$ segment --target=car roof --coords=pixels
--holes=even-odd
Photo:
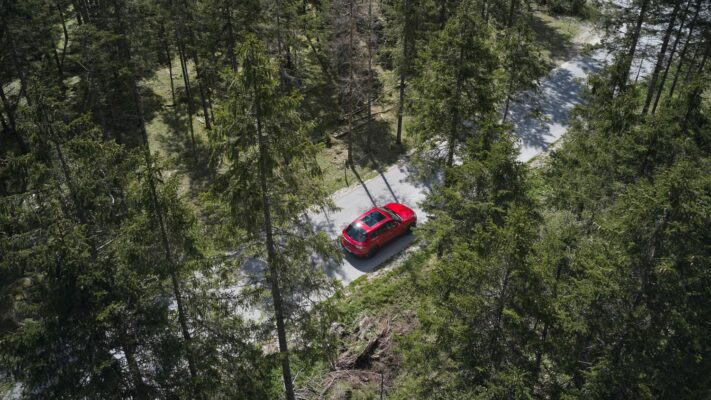
[[[378,228],[379,226],[392,220],[392,218],[386,213],[382,211],[377,207],[374,207],[360,215],[359,217],[354,220],[354,223],[358,223],[359,226],[364,230],[368,232]],[[367,225],[368,217],[372,212],[377,212],[385,218],[372,225]]]

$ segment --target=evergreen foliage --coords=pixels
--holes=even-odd
[[[334,288],[319,264],[314,262],[314,257],[324,260],[339,259],[336,249],[324,233],[315,233],[302,216],[303,212],[312,206],[330,207],[329,200],[320,183],[320,170],[315,158],[318,147],[309,140],[308,124],[302,123],[297,112],[299,96],[282,94],[279,84],[278,69],[267,55],[265,46],[255,37],[249,37],[240,51],[239,59],[243,68],[228,79],[229,95],[218,114],[218,127],[214,136],[215,156],[230,162],[217,178],[216,192],[228,202],[230,221],[244,233],[245,256],[256,257],[266,261],[266,275],[272,298],[285,386],[288,399],[294,397],[288,350],[287,338],[309,330],[300,325],[321,318],[317,308],[307,315],[304,305],[322,298],[331,293]],[[302,346],[310,346],[312,338],[301,338]],[[286,320],[295,325],[287,331]]]
[[[418,326],[396,345],[402,372],[387,393],[391,398],[504,399],[704,399],[711,393],[711,146],[710,102],[711,8],[706,0],[634,0],[627,2],[537,1],[544,9],[563,14],[599,14],[596,23],[613,62],[590,77],[583,104],[573,110],[565,138],[535,171],[517,161],[518,145],[507,122],[510,103],[523,100],[522,92],[534,91],[547,69],[531,30],[534,3],[517,0],[8,0],[0,1],[0,382],[11,378],[23,399],[295,399],[306,374],[324,365],[334,367],[340,343],[332,323],[402,301],[416,310]],[[342,292],[323,269],[341,261],[342,252],[307,220],[309,209],[334,209],[318,160],[331,131],[346,134],[350,167],[375,153],[379,112],[398,144],[412,145],[414,163],[435,178],[423,205],[430,219],[416,228],[419,250],[380,282],[352,286],[349,307],[339,307]],[[368,287],[380,289],[354,299],[353,292]],[[643,59],[652,61],[648,75],[640,72]],[[149,129],[165,130],[161,141]],[[165,76],[165,89],[154,86]]]

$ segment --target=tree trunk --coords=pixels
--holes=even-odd
[[[56,49],[55,52],[56,60],[58,68],[59,74],[60,85],[63,91],[65,89],[64,82],[64,69],[63,69],[69,38],[68,31],[65,20],[61,5],[55,1],[55,5],[58,12],[59,18],[62,26],[63,34],[63,43],[62,47],[61,56],[56,55]]]
[[[90,8],[89,5],[86,0],[78,0],[78,4],[80,5],[80,9],[82,10],[82,19],[87,23],[92,21],[92,13]]]
[[[544,349],[547,339],[549,328],[549,324],[546,320],[544,323],[544,328],[541,337],[541,345],[536,354],[534,372],[532,381],[535,385],[538,382]],[[553,287],[552,300],[557,300],[557,288],[563,268],[563,263],[559,262],[556,271],[555,279]],[[566,252],[570,252],[569,247],[566,250]]]
[[[403,144],[401,139],[402,133],[402,126],[404,109],[405,95],[405,75],[401,65],[400,77],[399,92],[398,115],[397,121],[396,142],[399,145]]]
[[[144,156],[147,172],[147,180],[149,185],[151,200],[158,224],[160,237],[166,262],[170,268],[170,276],[178,313],[178,319],[187,354],[188,369],[192,380],[191,385],[195,398],[200,400],[205,399],[202,391],[198,386],[198,376],[191,334],[189,330],[187,313],[184,306],[183,297],[177,270],[178,266],[173,257],[162,210],[159,202],[155,180],[152,157],[146,129],[144,115],[138,89],[137,78],[131,76],[126,82],[131,91],[137,126],[141,136]],[[117,21],[121,35],[119,45],[122,60],[130,60],[130,44],[126,39],[126,31],[122,17],[119,0],[116,0],[115,6]]]
[[[0,100],[2,103],[2,107],[5,111],[8,119],[7,125],[7,129],[11,135],[15,138],[22,153],[25,154],[29,152],[29,148],[23,136],[17,131],[16,127],[16,123],[14,113],[14,109],[9,102],[5,94],[2,84],[0,84]]]
[[[207,101],[208,109],[210,113],[210,117],[213,122],[215,121],[214,110],[211,94],[212,93],[208,86],[207,91]],[[213,60],[213,62],[217,63],[217,60]]]
[[[200,61],[198,56],[197,51],[193,50],[193,58],[195,65],[196,75],[203,113],[205,121],[205,128],[209,130],[211,129],[211,125],[206,90],[204,80],[204,75],[201,69]]]
[[[224,17],[226,18],[227,38],[226,36],[227,53],[232,71],[237,71],[237,60],[236,55],[234,49],[236,45],[232,23],[232,17],[231,10],[229,6],[229,1],[226,2]]]
[[[121,347],[125,355],[129,373],[133,382],[135,398],[139,400],[148,400],[150,397],[148,388],[144,380],[136,359],[135,350],[135,345],[129,342],[125,334],[121,334],[121,339],[122,343]]]
[[[197,399],[204,399],[202,391],[197,386],[198,376],[192,340],[187,321],[187,314],[184,307],[182,291],[177,274],[177,265],[174,261],[161,207],[158,198],[154,175],[152,158],[143,116],[142,107],[135,82],[132,82],[132,88],[137,117],[143,143],[144,160],[146,164],[149,187],[154,210],[158,222],[161,240],[166,261],[170,267],[170,275],[173,292],[177,307],[179,324],[187,352],[188,367],[193,383],[190,385]]]
[[[698,110],[702,102],[701,93],[702,95],[702,87],[697,85],[689,95],[686,115],[682,122],[682,130],[684,135],[688,135],[689,126],[689,122],[695,109]],[[705,67],[711,48],[711,41],[708,41],[704,47],[704,55],[698,69],[697,74],[701,74]],[[690,66],[690,72],[693,66]]]
[[[367,101],[367,108],[366,149],[370,150],[371,146],[372,126],[371,127],[372,113],[373,80],[372,59],[372,0],[368,0],[368,33],[367,40],[368,62],[368,78]]]
[[[330,70],[329,62],[323,56],[314,45],[313,41],[306,31],[304,35],[308,43],[310,48],[315,56],[324,75],[327,79],[331,81],[333,80],[333,76]]]
[[[41,97],[37,96],[37,107],[36,112],[38,121],[42,121],[40,131],[48,140],[53,146],[60,164],[60,166],[73,206],[76,217],[80,224],[88,228],[88,220],[83,206],[80,201],[77,191],[72,178],[70,169],[62,151],[59,141],[54,132],[51,119],[45,112],[45,107],[41,100]],[[93,260],[96,258],[96,247],[92,236],[88,235],[92,247],[91,252]]]
[[[287,74],[286,70],[290,67],[291,61],[290,56],[290,52],[283,49],[286,47],[283,42],[283,34],[280,9],[281,9],[281,2],[277,0],[275,5],[276,13],[275,17],[276,22],[277,44],[277,52],[279,63],[280,89],[284,90],[288,87]]]
[[[27,81],[23,64],[20,63],[19,57],[17,53],[15,44],[14,39],[7,27],[6,21],[0,15],[0,27],[5,28],[5,32],[9,46],[11,55],[12,63],[18,75],[20,82],[20,92],[22,96],[26,99],[27,105],[31,106],[33,104],[32,100],[27,92]]]
[[[355,169],[355,165],[353,161],[353,131],[352,127],[353,113],[353,106],[352,102],[354,81],[353,64],[353,57],[352,53],[354,40],[354,31],[353,1],[350,1],[349,26],[349,36],[348,59],[348,64],[349,72],[347,100],[348,102],[348,137],[347,158],[350,166]]]
[[[259,172],[263,209],[263,215],[265,227],[267,259],[271,289],[276,321],[279,347],[286,400],[294,400],[295,396],[291,374],[287,341],[279,281],[279,273],[273,235],[273,230],[271,218],[270,198],[268,190],[267,175],[268,140],[262,131],[261,108],[260,100],[257,96],[256,86],[254,90],[256,105],[256,123],[259,155],[260,159],[259,166]],[[251,82],[256,85],[256,76]]]
[[[0,127],[2,128],[0,131],[2,134],[8,133],[12,134],[14,137],[14,135],[11,131],[9,124],[5,119],[5,117],[1,109],[0,110]]]
[[[172,55],[170,51],[170,48],[167,37],[167,33],[162,24],[161,26],[161,33],[167,61],[167,65],[169,70],[169,75],[171,91],[171,95],[174,111],[177,116],[177,104],[176,100],[174,79],[172,63]]]
[[[629,74],[636,50],[640,36],[641,30],[649,3],[650,0],[643,0],[633,33],[631,39],[631,43],[628,52],[623,60],[623,64],[618,77],[617,88],[620,90],[624,90],[627,84],[629,78]]]
[[[59,140],[53,131],[51,117],[49,117],[40,109],[38,117],[42,122],[44,130],[55,149],[69,194],[72,201],[76,216],[80,224],[85,227],[87,239],[90,245],[91,259],[96,261],[98,254],[96,240],[93,234],[93,227],[89,225],[90,222],[87,217],[83,206],[80,201],[68,164],[63,154]],[[120,338],[129,369],[129,373],[133,382],[135,391],[136,399],[145,400],[149,399],[148,389],[141,375],[135,356],[135,346],[128,344],[124,335],[120,333]],[[57,184],[58,193],[61,193],[59,178],[54,173]],[[41,105],[41,100],[38,98],[38,105]],[[65,216],[69,216],[65,211]]]
[[[691,80],[693,71],[696,64],[697,57],[700,55],[702,56],[701,66],[698,70],[700,72],[703,68],[707,55],[707,48],[711,43],[711,42],[702,42],[697,45],[695,50],[694,55],[688,64],[688,67],[684,79],[684,83],[687,83]],[[707,33],[706,29],[703,34]]]
[[[502,123],[505,122],[509,111],[511,96],[512,98],[513,85],[514,81],[514,77],[513,75],[514,73],[513,68],[510,72],[511,76],[509,78],[509,83],[508,85],[506,97],[505,106],[502,119]]]
[[[67,27],[63,11],[61,5],[55,1],[55,5],[57,9],[61,25],[62,25],[63,38],[62,53],[61,62],[63,65],[66,54],[66,52],[69,40],[69,36]]]
[[[697,7],[694,16],[689,26],[689,31],[685,43],[679,56],[679,60],[673,81],[669,93],[668,97],[671,99],[673,96],[678,80],[681,69],[690,43],[692,39],[693,32],[697,21],[700,9],[700,0],[698,0]]]
[[[689,0],[685,9],[682,16],[680,24],[672,48],[670,52],[669,58],[662,76],[661,80],[659,84],[659,89],[656,93],[656,95],[652,109],[652,114],[655,114],[670,68],[673,62],[677,47],[680,40],[688,12],[692,2],[692,0]],[[697,11],[693,20],[695,21],[698,11],[700,7],[701,0],[697,0],[696,7]]]
[[[178,49],[185,90],[187,99],[186,109],[188,116],[188,123],[190,135],[192,155],[194,159],[197,159],[194,131],[193,120],[193,104],[192,93],[186,56],[184,50],[184,43],[183,43],[179,33],[178,34]]]
[[[510,6],[507,24],[507,28],[511,28],[514,24],[515,20],[515,16],[516,10],[517,0],[511,0],[510,2]]]
[[[410,61],[408,52],[410,35],[410,0],[404,0],[404,18],[402,38],[402,57],[399,70],[400,74],[399,97],[397,120],[396,142],[399,146],[401,144],[402,124],[404,110],[405,94],[405,83],[406,75],[409,70],[408,66]]]
[[[187,101],[186,107],[188,116],[188,124],[190,135],[191,146],[193,161],[197,160],[196,146],[193,123],[193,114],[194,112],[192,90],[190,82],[189,72],[187,64],[188,60],[188,55],[185,46],[185,41],[183,37],[184,24],[181,12],[175,12],[173,5],[172,0],[169,0],[169,4],[172,16],[176,21],[175,31],[179,57],[180,61]]]
[[[57,155],[68,190],[73,203],[78,220],[83,225],[87,225],[87,220],[84,208],[78,198],[76,189],[72,180],[70,171],[63,154],[61,147],[56,138],[51,138],[51,140],[54,145]],[[92,246],[92,258],[96,258],[96,250],[95,246]],[[53,136],[51,132],[50,135]]]
[[[450,128],[450,136],[448,146],[448,153],[446,163],[446,167],[452,167],[457,143],[457,135],[459,123],[459,103],[461,95],[462,78],[460,70],[463,61],[464,49],[460,47],[460,50],[457,68],[457,76],[455,92],[455,98],[454,100],[456,104],[452,118],[452,124]]]
[[[83,204],[80,201],[76,187],[72,178],[70,169],[62,151],[59,141],[54,132],[51,119],[45,114],[43,106],[41,102],[41,98],[38,98],[38,118],[41,122],[43,132],[54,146],[60,166],[72,203],[76,217],[80,224],[87,229],[87,238],[90,245],[90,253],[93,260],[97,259],[97,248],[95,239],[92,233],[93,230],[89,223]],[[58,186],[60,185],[58,180]]]
[[[491,361],[494,362],[498,355],[498,348],[497,343],[501,330],[501,322],[506,303],[506,299],[508,295],[509,280],[511,272],[510,268],[507,266],[504,272],[504,278],[497,302],[497,307],[495,317],[494,329],[493,329],[490,343],[491,357]]]
[[[670,20],[664,35],[661,48],[659,52],[651,78],[650,78],[646,97],[642,112],[642,114],[646,114],[648,111],[656,89],[658,76],[665,58],[667,48],[676,20],[676,16],[680,8],[680,1],[676,1],[670,19]]]
[[[72,1],[72,4],[75,16],[77,23],[78,26],[81,26],[83,22],[82,20],[81,13],[76,4],[76,1]]]

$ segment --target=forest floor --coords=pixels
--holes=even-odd
[[[560,65],[571,58],[579,52],[583,44],[587,43],[588,36],[593,32],[589,24],[576,17],[566,16],[553,16],[536,10],[532,15],[530,21],[530,25],[534,32],[535,39],[542,48],[543,56],[548,61],[552,68]]]
[[[403,120],[402,146],[395,143],[397,93],[397,80],[393,73],[376,67],[375,72],[385,95],[375,103],[373,109],[374,117],[371,127],[372,146],[368,150],[364,140],[354,140],[354,170],[346,166],[347,152],[347,139],[344,135],[338,139],[333,135],[343,128],[333,115],[318,116],[322,123],[319,128],[325,145],[318,159],[324,175],[324,185],[330,193],[372,178],[398,161],[406,154],[408,147],[408,117]],[[151,149],[159,153],[165,165],[165,170],[180,173],[182,191],[190,201],[195,200],[197,194],[204,190],[208,176],[207,166],[210,156],[206,125],[199,106],[199,99],[195,98],[193,122],[194,149],[188,127],[184,103],[185,95],[182,84],[183,79],[176,59],[173,70],[173,87],[179,104],[177,108],[173,105],[169,68],[158,69],[152,79],[146,82],[149,89],[163,101],[164,106],[158,109],[152,120],[148,122],[147,127]],[[573,17],[554,17],[541,12],[535,12],[530,21],[538,42],[543,49],[544,56],[551,68],[560,64],[580,50],[580,44],[585,42],[589,29],[584,21]],[[313,99],[306,98],[304,102],[333,104],[333,94],[317,93]],[[189,65],[192,82],[196,84],[193,65]]]
[[[359,278],[346,288],[343,296],[333,300],[340,317],[338,322],[332,325],[331,329],[339,338],[339,347],[336,357],[327,365],[311,365],[295,360],[295,368],[303,368],[304,372],[296,383],[301,399],[380,399],[381,389],[386,399],[401,385],[406,384],[406,369],[402,365],[403,344],[419,325],[417,314],[420,291],[425,289],[432,261],[417,254],[416,248],[411,248],[395,258],[388,266],[368,275]]]

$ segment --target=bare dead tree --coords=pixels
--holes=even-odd
[[[337,80],[338,99],[343,117],[347,124],[346,137],[348,145],[348,163],[353,168],[353,143],[355,139],[353,126],[356,110],[369,110],[368,104],[370,77],[370,68],[362,60],[368,60],[369,39],[367,30],[368,24],[367,3],[360,0],[334,0],[331,5],[329,19],[331,30],[330,44]]]

